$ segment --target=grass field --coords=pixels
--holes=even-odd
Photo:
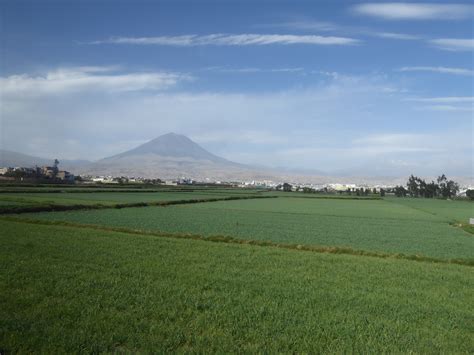
[[[312,245],[347,247],[360,250],[417,255],[447,259],[457,259],[474,260],[474,237],[462,229],[449,225],[447,217],[434,215],[402,204],[384,201],[331,200],[288,198],[269,199],[228,201],[200,204],[115,210],[58,212],[22,215],[22,217],[45,220],[62,221],[176,233],[193,233],[203,235],[225,235],[245,239]],[[459,208],[459,217],[473,205],[469,203],[459,202],[463,208]]]
[[[193,199],[199,199],[228,196],[240,196],[244,194],[222,193],[210,193],[194,192],[189,192],[105,192],[87,193],[83,192],[69,193],[30,193],[0,194],[0,204],[2,201],[9,202],[15,202],[33,204],[42,204],[46,203],[51,204],[106,204],[127,203],[142,202],[169,201]]]
[[[53,353],[88,352],[226,352],[345,353],[474,353],[474,272],[474,234],[465,224],[462,229],[456,225],[473,215],[473,202],[390,198],[379,200],[335,199],[331,196],[313,196],[226,189],[197,189],[193,191],[101,191],[0,193],[0,207],[55,204],[72,206],[104,204],[107,209],[27,213],[0,218],[0,351]],[[153,207],[113,208],[115,204],[272,195],[279,198],[224,201]]]
[[[474,203],[471,201],[450,200],[405,198],[390,198],[386,200],[396,204],[406,206],[432,215],[440,219],[450,221],[450,222],[455,221],[467,223],[469,219],[474,217]]]
[[[89,189],[89,190],[69,188],[65,190],[58,190],[54,192],[44,189],[40,192],[31,192],[26,190],[22,192],[6,192],[0,193],[0,214],[4,213],[25,212],[21,210],[29,209],[37,212],[43,210],[51,210],[54,206],[57,211],[60,206],[67,206],[71,209],[83,209],[89,206],[106,206],[113,207],[118,205],[143,204],[154,204],[164,202],[197,200],[216,199],[221,199],[231,197],[240,198],[254,196],[261,196],[261,194],[251,190],[219,189],[212,191],[209,189],[197,189],[196,191],[189,189],[179,188],[160,191],[150,190],[145,189],[141,190],[114,190],[106,191],[102,189]]]
[[[175,351],[214,352],[340,352],[388,353],[410,352],[433,353],[473,353],[474,301],[472,295],[474,276],[469,267],[356,256],[334,255],[260,247],[175,239],[54,226],[44,226],[2,221],[0,240],[0,347],[10,352],[152,352]]]

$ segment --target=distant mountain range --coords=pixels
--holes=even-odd
[[[71,171],[76,174],[124,176],[135,177],[170,179],[185,177],[203,181],[207,179],[231,181],[231,180],[274,179],[278,180],[278,174],[270,169],[262,169],[230,161],[209,152],[185,136],[173,133],[168,133],[128,151],[93,162],[82,160],[60,160],[60,167]],[[41,158],[4,150],[0,150],[0,166],[20,166],[29,167],[45,165],[51,165],[54,159]]]
[[[407,177],[389,177],[390,173],[386,174],[385,177],[362,177],[366,169],[360,170],[349,169],[330,176],[321,171],[309,170],[292,170],[284,168],[268,168],[251,166],[230,161],[209,152],[184,135],[168,133],[128,151],[93,162],[85,160],[64,160],[58,155],[61,169],[68,170],[75,174],[81,174],[97,176],[103,175],[171,179],[183,177],[191,178],[200,181],[219,181],[238,181],[261,180],[304,182],[316,183],[339,182],[343,183],[404,184]],[[5,166],[13,167],[18,166],[31,167],[53,164],[54,158],[41,158],[5,150],[0,150],[0,167]],[[470,178],[458,178],[459,182],[469,182]]]
[[[42,158],[28,155],[16,152],[5,150],[0,150],[0,167],[29,167],[49,165],[53,165],[55,158]],[[91,162],[86,160],[60,160],[61,168],[68,169],[74,169],[85,166],[91,164]]]

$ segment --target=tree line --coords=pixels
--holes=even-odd
[[[449,198],[454,198],[459,191],[459,184],[452,180],[448,180],[445,174],[441,174],[435,181],[427,182],[425,180],[413,175],[410,176],[406,184],[406,188],[403,186],[397,186],[394,188],[394,192],[397,197],[403,197],[408,196],[413,197],[436,198],[436,197]]]

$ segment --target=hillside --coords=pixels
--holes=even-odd
[[[55,158],[45,158],[27,155],[27,154],[20,153],[7,150],[0,150],[0,167],[30,167],[48,165],[52,165]],[[75,170],[80,167],[81,167],[92,163],[86,160],[62,160],[60,156],[58,158],[60,162],[60,168],[68,170]]]
[[[227,180],[257,178],[262,179],[270,177],[272,174],[256,171],[255,168],[227,160],[209,152],[185,136],[173,133],[168,133],[130,150],[98,161],[80,169],[82,173],[93,175],[111,175],[138,176],[152,178],[156,177],[168,179],[168,178],[187,177],[199,180],[209,179],[214,180]]]

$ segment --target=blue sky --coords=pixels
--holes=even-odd
[[[242,163],[363,175],[431,175],[445,172],[452,175],[473,176],[473,103],[474,6],[468,3],[435,2],[269,1],[9,1],[0,2],[1,20],[0,90],[1,94],[1,148],[47,157],[96,159],[115,154],[170,131],[186,134],[214,153]]]

